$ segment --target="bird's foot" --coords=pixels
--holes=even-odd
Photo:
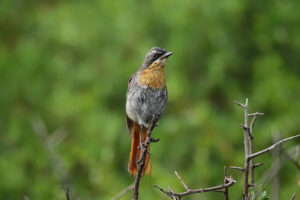
[[[141,149],[142,151],[147,153],[150,154],[150,153],[147,149],[147,144],[145,143],[141,143],[139,147],[140,151]]]
[[[160,139],[159,138],[155,139],[156,138],[150,138],[150,142],[154,142],[155,143],[159,142]]]

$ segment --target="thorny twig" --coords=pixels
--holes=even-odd
[[[148,146],[149,146],[151,142],[157,142],[160,140],[158,139],[151,138],[151,135],[154,128],[156,127],[159,116],[155,116],[153,121],[149,129],[148,130],[146,139],[145,143],[141,143],[142,148],[142,153],[140,158],[138,161],[138,168],[136,177],[134,182],[133,189],[133,195],[132,199],[134,200],[138,200],[138,196],[140,180],[142,176],[142,173],[145,163],[146,154],[150,152],[147,152]]]
[[[248,156],[247,160],[250,160],[256,157],[268,152],[272,150],[277,146],[293,139],[300,137],[300,134],[297,134],[297,135],[287,138],[280,140],[274,144],[269,147],[262,150],[258,152],[252,154]]]
[[[254,137],[253,132],[254,126],[257,116],[261,116],[265,114],[263,113],[255,112],[257,113],[249,114],[248,113],[248,117],[253,117],[253,118],[250,124],[249,131],[249,138],[248,136],[249,142],[249,154],[252,154],[254,150],[253,143]],[[255,165],[253,160],[250,160],[250,171],[249,169],[250,177],[250,184],[253,185],[254,185],[254,169],[261,165]]]
[[[227,170],[225,165],[224,167],[224,184],[228,184],[230,180],[231,177],[227,176]],[[228,186],[227,188],[226,186],[223,190],[225,200],[229,200]]]
[[[264,115],[258,112],[248,114],[248,99],[246,99],[246,103],[244,104],[235,101],[233,102],[242,107],[244,111],[244,124],[241,125],[244,131],[244,151],[245,159],[243,167],[231,166],[229,167],[243,172],[244,176],[243,199],[248,200],[249,198],[249,188],[254,186],[254,169],[264,164],[260,163],[255,164],[253,161],[254,158],[273,150],[277,146],[295,138],[300,137],[300,134],[287,138],[280,140],[269,147],[255,153],[253,153],[253,141],[254,137],[253,132],[255,122],[258,116]],[[228,188],[237,182],[232,177],[228,176],[227,177],[226,168],[224,168],[224,184],[212,187],[199,189],[192,189],[187,185],[175,170],[175,174],[185,189],[185,192],[178,193],[173,191],[169,186],[167,191],[157,185],[153,185],[153,186],[174,200],[179,200],[183,197],[188,195],[213,191],[216,192],[220,192],[224,194],[225,200],[229,200]],[[133,187],[133,200],[138,200],[138,195],[139,183],[141,178],[142,170],[144,166],[145,162],[145,157],[147,153],[147,148],[151,142],[157,142],[158,140],[151,138],[151,134],[153,130],[157,123],[157,117],[154,121],[148,131],[146,142],[142,144],[141,143],[143,152],[138,163],[138,172]],[[249,126],[249,117],[253,117],[251,121]],[[294,193],[292,200],[296,197]],[[250,175],[250,184],[249,181],[249,173]],[[127,193],[128,191],[125,187]],[[127,187],[130,188],[130,186]]]
[[[175,173],[175,174],[179,180],[182,184],[183,186],[186,190],[186,191],[190,191],[191,190],[183,180],[180,176],[176,170]]]
[[[244,112],[244,123],[242,126],[242,127],[244,130],[244,154],[245,160],[243,168],[244,177],[243,192],[243,199],[247,199],[248,197],[249,181],[248,183],[249,165],[250,164],[247,158],[249,154],[249,143],[251,140],[249,141],[250,133],[250,129],[248,126],[249,115],[248,114],[248,100],[246,97],[246,101],[245,104],[240,103],[235,101],[233,102],[235,103],[243,108]]]
[[[183,197],[189,195],[199,193],[209,192],[212,191],[219,192],[223,192],[226,200],[228,200],[228,188],[237,182],[231,177],[226,175],[226,168],[224,174],[225,172],[224,184],[212,187],[200,189],[190,189],[176,171],[175,170],[175,174],[186,190],[185,192],[179,193],[174,192],[170,187],[168,191],[156,185],[152,185],[156,188],[171,198],[175,200],[179,200]]]
[[[254,185],[254,169],[263,164],[254,164],[253,161],[254,158],[272,150],[277,146],[288,141],[298,137],[300,137],[300,134],[284,139],[280,140],[274,144],[269,147],[255,153],[253,153],[253,140],[254,138],[253,133],[253,129],[255,121],[257,116],[262,115],[263,115],[263,113],[255,112],[257,113],[248,114],[248,100],[246,97],[246,103],[244,104],[234,101],[234,103],[235,103],[243,108],[244,112],[244,125],[243,123],[242,127],[244,130],[244,145],[245,157],[244,166],[243,168],[239,167],[231,166],[230,168],[236,169],[242,171],[244,175],[243,194],[243,199],[246,200],[249,198],[249,193],[248,191],[249,187],[255,186]],[[250,128],[248,125],[249,119],[249,117],[253,117],[253,118],[250,124]],[[250,182],[250,184],[248,180],[249,176],[249,172],[251,176]]]

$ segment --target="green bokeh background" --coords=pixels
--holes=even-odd
[[[140,194],[142,200],[167,199],[163,194],[153,188],[152,183],[167,188],[168,184],[176,191],[184,191],[173,173],[176,169],[191,187],[205,187],[221,184],[223,180],[223,165],[243,165],[243,135],[240,125],[243,121],[243,111],[231,101],[236,100],[243,102],[248,96],[250,112],[262,111],[266,115],[258,120],[255,129],[255,151],[271,145],[273,132],[280,131],[282,137],[294,136],[300,129],[299,119],[300,105],[300,11],[300,0],[267,0],[263,1],[231,0],[192,0],[180,1],[164,0],[142,1],[126,0],[122,1],[102,0],[81,1],[35,0],[1,0],[0,6],[0,199],[12,200],[21,199],[26,195],[33,200],[65,199],[60,173],[54,170],[58,162],[68,174],[66,178],[71,188],[72,199],[110,199],[134,180],[126,172],[131,140],[125,125],[125,95],[129,76],[134,73],[141,64],[147,51],[154,46],[160,46],[174,52],[165,69],[169,98],[167,111],[152,135],[161,141],[151,145],[152,175],[142,179]],[[287,199],[300,188],[297,184],[298,171],[292,163],[286,162],[280,172],[281,199]],[[35,132],[31,123],[37,123],[41,118],[47,128],[48,134],[63,139],[52,147],[61,162],[53,161],[45,145]],[[239,172],[227,170],[239,182],[229,190],[232,199],[241,199],[242,176]],[[271,153],[256,159],[266,164],[256,171],[256,180],[260,178],[273,162]],[[222,193],[208,193],[189,197],[185,199],[222,199]],[[285,144],[286,148],[300,142],[296,140]],[[271,195],[270,183],[264,189]],[[131,199],[129,192],[123,199]]]

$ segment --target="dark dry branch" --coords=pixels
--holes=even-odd
[[[175,174],[179,180],[182,184],[183,186],[186,190],[186,191],[190,191],[191,190],[183,180],[180,176],[176,170],[175,173]]]
[[[254,137],[253,134],[253,130],[255,122],[257,118],[257,116],[261,116],[265,114],[263,113],[262,113],[256,112],[258,113],[248,114],[248,117],[253,117],[253,118],[250,124],[250,137]]]
[[[145,163],[146,154],[150,152],[147,152],[148,146],[149,146],[151,142],[157,142],[160,140],[151,138],[151,135],[154,128],[156,127],[159,116],[155,116],[153,121],[149,129],[148,130],[146,139],[145,143],[141,143],[142,154],[139,160],[138,161],[138,168],[136,177],[134,182],[133,189],[133,195],[132,199],[134,200],[138,200],[138,196],[140,180],[142,176],[142,173]]]
[[[243,194],[243,199],[246,200],[249,198],[249,194],[248,189],[251,187],[255,186],[254,183],[254,169],[257,167],[262,165],[262,163],[256,164],[254,164],[253,160],[254,158],[272,150],[277,146],[288,141],[298,137],[300,136],[300,134],[284,139],[283,139],[279,141],[267,148],[255,153],[253,153],[253,138],[254,140],[253,132],[254,124],[257,117],[263,115],[263,113],[255,112],[257,113],[248,114],[248,100],[246,97],[246,101],[245,104],[240,103],[235,101],[233,102],[235,103],[243,108],[244,112],[244,124],[242,124],[242,127],[244,131],[244,146],[245,156],[244,165],[243,167],[239,167],[231,166],[230,168],[242,171],[244,175]],[[249,117],[253,117],[252,122],[251,120],[250,126],[248,126],[249,118]],[[249,183],[248,179],[250,173],[250,183]]]
[[[127,193],[132,190],[133,190],[133,186],[135,185],[132,184],[128,186],[124,188],[124,189],[111,199],[112,200],[117,200],[121,198]]]
[[[258,152],[252,154],[247,157],[247,160],[250,160],[256,157],[268,152],[272,150],[277,146],[293,139],[300,137],[300,134],[297,134],[297,135],[289,137],[290,138],[287,138],[280,140],[274,144],[269,147]]]
[[[254,137],[253,132],[254,126],[257,116],[261,116],[265,114],[263,113],[255,112],[257,113],[249,114],[248,113],[248,117],[253,117],[253,118],[250,124],[249,131],[249,138],[248,136],[249,142],[249,154],[252,154],[254,150],[253,143]],[[254,186],[254,181],[255,183],[254,176],[254,169],[256,168],[254,162],[252,158],[249,163],[250,167],[249,165],[250,182],[250,184]]]
[[[228,184],[231,178],[232,177],[227,176],[227,170],[225,165],[224,167],[224,184]],[[220,192],[223,192],[225,200],[229,200],[229,194],[228,190],[229,190],[227,186],[226,188],[225,188]]]
[[[242,127],[244,131],[244,156],[245,158],[243,170],[244,177],[243,192],[243,199],[247,199],[248,197],[249,182],[248,183],[249,173],[249,166],[250,162],[247,160],[249,153],[249,142],[251,142],[253,141],[249,139],[250,137],[250,129],[248,126],[249,115],[248,112],[248,98],[246,98],[246,100],[245,104],[240,103],[235,101],[233,102],[235,103],[243,108],[244,112],[244,123],[242,126]],[[253,144],[250,145],[253,146]]]
[[[226,168],[224,173],[225,173],[224,183],[225,184],[212,187],[200,189],[191,189],[187,186],[183,180],[175,170],[175,173],[176,175],[179,180],[182,184],[186,190],[185,192],[179,193],[174,192],[173,190],[169,188],[168,191],[156,185],[152,185],[156,188],[171,198],[175,200],[179,200],[183,197],[189,195],[199,193],[211,192],[212,191],[216,192],[220,192],[224,193],[225,199],[228,200],[228,188],[237,182],[231,177],[226,175]]]

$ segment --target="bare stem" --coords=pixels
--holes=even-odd
[[[280,140],[274,144],[269,147],[262,150],[258,152],[252,154],[247,157],[247,159],[248,161],[256,157],[268,152],[272,150],[277,146],[293,139],[300,137],[300,134],[297,134],[297,135],[289,137],[290,138],[287,138]]]
[[[250,126],[248,131],[249,135],[249,154],[252,154],[254,150],[253,144],[254,136],[253,132],[254,126],[257,116],[261,116],[265,114],[263,113],[255,112],[257,113],[248,114],[248,117],[253,117],[252,122],[251,120]],[[254,169],[256,168],[254,162],[252,158],[249,163],[250,182],[251,185],[254,185],[255,180],[254,179]]]
[[[243,108],[244,112],[244,124],[242,124],[242,127],[244,131],[244,158],[245,156],[244,164],[243,168],[239,167],[231,166],[230,168],[242,171],[244,175],[243,194],[243,198],[244,200],[248,199],[248,188],[254,186],[254,169],[259,165],[255,165],[253,159],[248,159],[249,155],[253,154],[253,149],[254,151],[253,144],[254,137],[253,134],[253,130],[256,118],[259,116],[263,115],[263,113],[255,112],[257,113],[248,113],[248,100],[246,97],[246,101],[245,104],[240,103],[235,101],[233,102],[235,103]],[[253,117],[253,118],[249,127],[249,117]],[[250,175],[250,184],[249,181],[249,173]]]
[[[178,200],[185,196],[198,193],[210,192],[211,191],[216,192],[220,192],[224,194],[225,200],[229,200],[228,188],[237,182],[232,178],[233,177],[227,176],[226,167],[224,167],[224,184],[208,188],[198,189],[190,189],[177,172],[175,170],[175,175],[176,175],[178,179],[184,187],[186,191],[181,193],[177,193],[173,191],[169,186],[168,189],[169,190],[164,190],[164,189],[156,185],[152,185],[156,188],[171,198],[175,200]]]
[[[250,130],[248,126],[248,121],[249,117],[248,110],[248,98],[246,98],[246,100],[245,104],[240,103],[235,101],[233,102],[235,103],[243,108],[244,112],[244,123],[242,126],[242,127],[244,130],[244,152],[245,158],[243,170],[244,175],[243,194],[243,198],[244,200],[248,198],[248,194],[249,184],[248,180],[249,174],[249,168],[250,160],[247,159],[249,154],[249,144]]]
[[[155,187],[159,190],[164,193],[168,196],[173,199],[181,199],[183,197],[191,194],[202,193],[213,191],[219,191],[225,188],[227,188],[231,186],[237,182],[232,178],[230,177],[227,178],[227,183],[225,184],[220,185],[212,187],[200,189],[194,189],[196,190],[191,189],[187,191],[181,193],[177,193],[172,191],[171,190],[167,191],[160,187],[156,185],[152,185]]]
[[[159,116],[156,116],[153,121],[149,129],[148,130],[146,139],[145,143],[140,144],[143,145],[142,152],[141,156],[138,162],[138,168],[137,173],[133,186],[133,195],[132,200],[138,200],[138,196],[140,180],[142,176],[142,173],[145,163],[146,154],[150,152],[147,152],[148,146],[149,146],[151,142],[157,142],[159,141],[152,138],[151,139],[151,135],[154,128],[156,127]]]
[[[225,165],[224,167],[224,184],[230,183],[229,182],[231,177],[227,176],[227,170]],[[224,192],[223,190],[225,200],[229,200],[229,196],[228,187],[224,188]]]
[[[188,191],[190,190],[190,189],[180,176],[176,170],[175,173],[175,174],[179,180],[182,184],[184,188]]]

